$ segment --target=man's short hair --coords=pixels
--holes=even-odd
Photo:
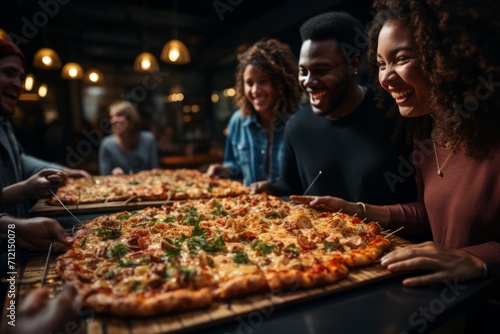
[[[302,42],[309,40],[317,41],[330,40],[336,40],[340,47],[343,45],[349,49],[355,49],[360,50],[356,53],[362,53],[366,47],[366,37],[364,29],[360,21],[349,14],[344,12],[327,12],[311,18],[302,24],[300,31]]]

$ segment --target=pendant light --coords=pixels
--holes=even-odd
[[[59,56],[56,51],[48,47],[44,47],[36,52],[33,59],[33,66],[36,68],[49,70],[52,69],[57,69],[61,68],[62,64]],[[44,44],[48,46],[48,41],[47,28],[45,27],[43,31],[44,35]]]
[[[31,91],[34,87],[35,82],[35,78],[34,74],[30,73],[29,72],[26,76],[25,81],[24,79],[23,87],[27,92]]]
[[[142,12],[143,34],[144,52],[140,53],[136,58],[134,62],[134,71],[139,72],[159,72],[159,67],[158,62],[156,58],[152,53],[148,52],[148,44],[147,37],[148,39],[146,20],[146,0],[142,0]]]
[[[42,48],[35,53],[33,61],[33,66],[40,69],[57,69],[61,68],[62,64],[59,56],[53,49],[49,48]]]
[[[83,79],[84,75],[84,72],[82,67],[77,63],[73,62],[68,62],[70,63],[65,64],[63,68],[62,67],[61,76],[62,78],[68,80],[76,80]]]
[[[134,71],[141,72],[157,72],[159,71],[159,67],[158,62],[154,55],[148,52],[143,52],[137,56],[134,62]]]
[[[84,71],[83,69],[78,63],[74,62],[69,62],[64,65],[62,69],[61,74],[62,79],[71,80],[79,80],[83,79],[84,75]],[[71,32],[70,49],[71,59],[74,59],[74,38],[75,34],[73,30],[73,28]]]
[[[102,83],[104,79],[103,75],[101,71],[95,68],[92,68],[88,70],[85,75],[85,82],[89,84],[102,84]]]
[[[176,64],[186,64],[190,63],[190,56],[189,51],[186,45],[178,39],[177,22],[177,0],[173,0],[173,39],[166,43],[162,49],[161,56],[160,55],[161,60],[167,63]]]

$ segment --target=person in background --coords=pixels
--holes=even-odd
[[[99,171],[101,175],[107,175],[111,174],[116,175],[136,173],[143,170],[147,170],[159,168],[159,165],[154,136],[150,131],[141,131],[141,122],[139,113],[134,105],[130,101],[120,100],[109,105],[109,116],[113,134],[104,138],[100,144],[98,157],[99,163]]]
[[[467,332],[489,332],[488,328],[496,328],[500,307],[500,144],[498,129],[500,122],[500,91],[497,87],[500,80],[500,50],[497,39],[500,33],[499,4],[490,1],[438,0],[420,1],[387,0],[375,2],[376,16],[369,34],[369,59],[372,70],[377,73],[380,86],[394,98],[403,116],[415,119],[413,160],[417,169],[416,178],[419,192],[417,201],[386,206],[366,205],[363,213],[358,204],[334,197],[292,197],[293,201],[321,208],[365,215],[371,220],[379,222],[383,228],[396,229],[400,227],[417,230],[430,224],[434,241],[409,246],[389,253],[382,258],[381,264],[393,272],[417,271],[403,280],[403,284],[409,287],[446,282],[462,282],[473,279],[492,279],[490,289],[485,294],[489,299],[471,310],[467,324]]]
[[[36,177],[38,181],[47,184],[48,179],[54,189],[62,184],[61,177],[89,177],[90,173],[79,169],[70,169],[60,165],[39,159],[24,153],[23,149],[14,134],[11,122],[11,118],[14,113],[20,95],[23,91],[23,81],[25,76],[24,63],[24,56],[21,50],[14,44],[4,40],[0,40],[0,171],[0,189],[17,184],[22,186],[21,192],[16,193],[23,196],[18,204],[5,207],[5,212],[18,217],[28,217],[31,204],[27,197],[31,195],[42,195],[37,188],[40,182],[22,182],[37,174],[43,178]],[[47,196],[47,188],[42,191]],[[40,174],[43,169],[50,169]]]
[[[246,185],[262,180],[275,181],[279,179],[283,158],[283,139],[284,129],[289,116],[297,110],[301,94],[300,89],[296,81],[297,73],[296,59],[289,46],[275,39],[263,39],[254,44],[240,56],[236,72],[236,101],[240,109],[235,112],[230,119],[227,132],[224,160],[221,164],[212,164],[207,171],[208,176],[219,176],[235,179],[242,179]]]
[[[388,106],[376,107],[373,88],[358,84],[357,78],[362,62],[362,55],[365,45],[359,42],[363,31],[362,23],[346,12],[329,12],[310,18],[300,28],[302,43],[298,65],[298,80],[303,90],[308,94],[310,104],[291,118],[285,131],[285,151],[281,181],[273,183],[259,182],[250,186],[256,192],[265,192],[281,196],[293,194],[302,194],[307,190],[308,194],[341,196],[355,202],[368,200],[379,204],[411,201],[416,198],[416,188],[413,176],[411,163],[407,161],[411,151],[411,145],[406,144],[403,136],[392,138],[395,133],[397,119],[404,119],[395,113],[395,117],[388,118]],[[398,169],[403,160],[408,168],[404,177],[399,175]]]

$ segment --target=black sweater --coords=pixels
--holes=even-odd
[[[290,119],[285,130],[285,146],[284,161],[280,182],[272,184],[273,193],[281,196],[293,194],[302,194],[321,170],[322,174],[308,192],[307,195],[328,195],[342,198],[349,201],[361,201],[372,204],[383,204],[402,203],[415,200],[416,192],[413,167],[410,163],[411,146],[400,143],[395,143],[390,139],[394,132],[395,120],[385,117],[386,110],[375,108],[373,89],[369,89],[361,105],[348,116],[338,119],[315,115],[310,106],[302,109]]]

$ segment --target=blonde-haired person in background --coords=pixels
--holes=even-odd
[[[283,155],[284,144],[283,139],[284,130],[288,117],[295,112],[298,107],[301,93],[297,80],[298,71],[296,58],[293,54],[289,46],[275,39],[262,39],[254,44],[240,56],[236,72],[236,101],[240,109],[233,114],[229,122],[223,163],[211,165],[206,172],[208,176],[219,176],[236,179],[242,179],[246,185],[262,180],[275,181],[279,178]]]
[[[153,134],[148,131],[141,131],[141,122],[139,113],[136,107],[129,101],[122,100],[112,103],[109,107],[109,116],[113,134],[104,138],[99,147],[99,171],[101,175],[118,175],[128,173],[135,173],[144,170],[159,168],[158,158]]]

